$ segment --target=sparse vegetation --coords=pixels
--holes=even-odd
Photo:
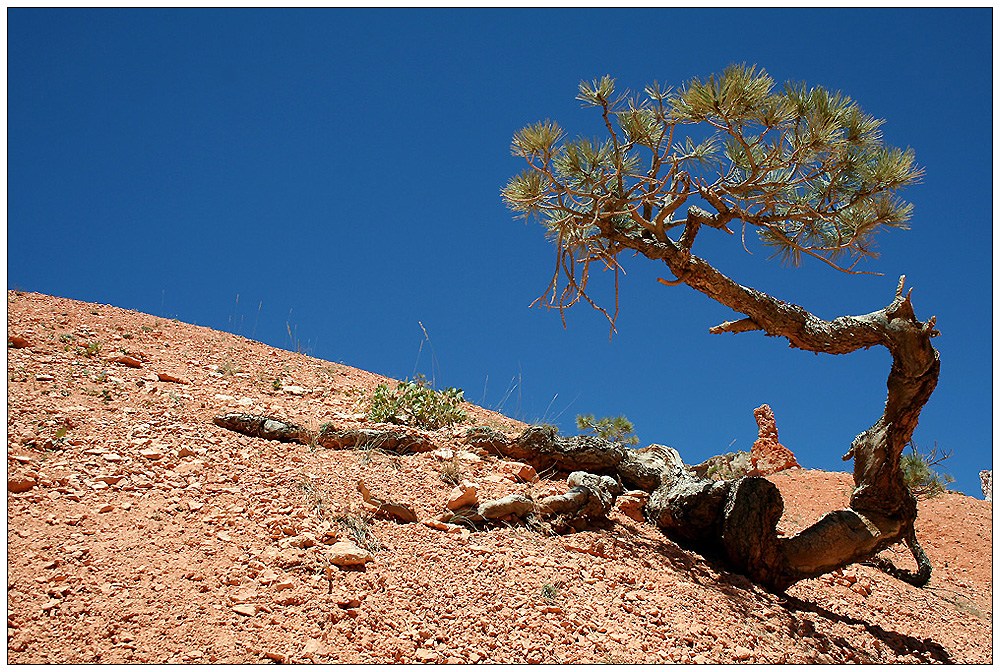
[[[910,441],[910,453],[904,453],[901,458],[901,467],[904,481],[913,495],[919,499],[927,499],[935,497],[946,491],[948,485],[954,481],[953,477],[948,474],[939,473],[932,468],[940,465],[952,455],[951,451],[939,453],[937,443],[927,452],[921,452],[916,443]]]
[[[544,601],[551,603],[555,602],[558,597],[559,590],[562,586],[562,581],[557,581],[554,583],[546,583],[542,585],[540,590]]]
[[[615,417],[606,417],[596,420],[593,414],[577,415],[576,421],[577,427],[582,431],[587,431],[601,438],[617,442],[626,445],[637,445],[640,441],[634,433],[634,426],[623,414]]]
[[[94,341],[76,350],[77,354],[86,357],[93,357],[100,353],[102,349],[102,343],[99,341]]]
[[[233,375],[242,371],[240,367],[228,359],[227,359],[218,366],[217,372],[225,376]]]
[[[746,470],[734,468],[731,464],[712,464],[706,472],[706,478],[714,480],[733,480],[747,475]]]
[[[375,536],[370,524],[372,519],[369,513],[362,511],[355,511],[350,502],[340,502],[329,515],[330,520],[336,522],[351,534],[356,544],[374,554],[383,548],[382,544]]]
[[[463,478],[464,474],[458,454],[456,452],[452,457],[443,464],[439,472],[440,479],[446,483],[453,485],[457,485]]]
[[[416,380],[399,382],[395,391],[390,391],[387,385],[381,383],[374,391],[367,413],[369,419],[375,422],[386,422],[432,429],[448,426],[466,420],[467,415],[460,405],[464,400],[462,390],[450,387],[440,391],[434,391],[423,376],[418,376]]]

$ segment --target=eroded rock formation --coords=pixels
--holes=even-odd
[[[765,404],[754,410],[754,415],[758,425],[759,436],[752,447],[750,455],[751,466],[761,475],[770,475],[791,468],[799,466],[793,453],[779,442],[774,414],[769,405]]]

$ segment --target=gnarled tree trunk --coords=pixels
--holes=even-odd
[[[662,283],[669,285],[686,284],[747,317],[711,328],[713,334],[759,331],[787,339],[791,347],[831,354],[845,354],[880,344],[890,351],[893,361],[887,382],[888,394],[883,415],[872,427],[858,435],[844,459],[854,459],[855,488],[847,510],[831,512],[815,524],[791,538],[779,537],[775,528],[784,507],[776,487],[764,479],[751,477],[717,483],[697,478],[688,471],[673,469],[664,473],[646,508],[647,518],[669,534],[722,548],[735,570],[772,589],[783,590],[798,580],[814,577],[871,557],[894,543],[905,540],[920,565],[916,575],[896,571],[896,575],[919,585],[929,580],[930,566],[915,536],[916,501],[903,481],[899,460],[916,427],[920,411],[935,388],[939,372],[939,355],[929,340],[937,334],[934,317],[924,323],[916,318],[909,294],[903,294],[905,277],[900,279],[894,299],[886,308],[864,315],[823,320],[801,308],[735,282],[689,251],[702,221],[689,215],[684,233],[677,243],[665,235],[615,228],[608,217],[596,222],[602,236],[612,243],[609,255],[628,248],[666,264],[678,279]],[[573,458],[563,454],[562,461],[569,465]]]
[[[937,334],[934,317],[924,323],[916,318],[909,294],[903,295],[905,278],[901,278],[893,301],[886,308],[866,315],[821,320],[804,309],[738,284],[689,251],[700,223],[690,216],[679,244],[664,236],[616,230],[608,221],[599,224],[602,233],[620,249],[630,248],[651,259],[662,260],[679,279],[665,284],[684,283],[747,317],[711,328],[713,334],[760,330],[787,339],[792,347],[831,354],[843,354],[875,345],[887,347],[893,360],[887,383],[888,395],[882,418],[856,438],[844,459],[854,458],[855,487],[848,510],[832,512],[812,526],[791,538],[779,538],[774,528],[782,512],[781,498],[775,487],[762,479],[746,478],[715,489],[684,477],[661,484],[647,507],[647,515],[664,529],[690,536],[690,527],[705,519],[704,534],[717,538],[732,563],[757,582],[781,590],[801,579],[813,577],[862,560],[899,541],[906,540],[921,568],[914,582],[926,582],[931,570],[913,532],[917,503],[903,481],[899,460],[918,422],[919,414],[937,384],[940,356],[929,340]]]

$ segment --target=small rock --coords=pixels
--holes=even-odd
[[[417,661],[424,663],[432,663],[437,660],[438,654],[433,650],[422,648],[418,648],[414,654]]]
[[[734,653],[733,655],[735,660],[746,660],[752,657],[753,653],[750,649],[739,645],[734,648]]]
[[[448,508],[453,511],[462,508],[478,504],[478,488],[476,484],[466,480],[462,480],[451,492],[447,504]]]
[[[189,462],[183,462],[174,468],[174,473],[181,475],[199,473],[204,469],[205,463],[198,460],[194,460]]]
[[[30,343],[25,339],[16,335],[8,336],[8,347],[17,348],[23,348],[30,347]]]
[[[123,461],[123,457],[117,453],[107,452],[108,453],[103,453],[102,457],[107,461],[116,463]]]
[[[339,607],[345,610],[357,608],[361,606],[361,600],[356,596],[344,596],[337,599],[337,603]]]
[[[301,395],[305,394],[310,391],[306,388],[300,386],[292,385],[286,385],[281,388],[283,393],[297,395]]]
[[[444,522],[433,519],[425,519],[421,521],[421,523],[431,528],[451,533],[458,533],[463,528],[458,525]]]
[[[309,638],[304,647],[302,653],[303,656],[310,657],[314,655],[325,651],[325,646],[322,641],[314,638]]]
[[[177,454],[179,458],[182,458],[196,455],[197,454],[186,445],[182,445],[179,449]]]
[[[36,381],[47,382],[51,382],[55,380],[53,376],[48,374],[40,374],[35,376]]]
[[[107,362],[118,363],[133,368],[141,368],[142,363],[139,359],[126,355],[114,357],[108,359]]]
[[[648,493],[641,491],[631,491],[617,499],[616,506],[623,514],[638,522],[645,522],[644,507],[649,497]]]
[[[105,513],[110,512],[114,510],[114,506],[111,504],[105,504],[98,509],[98,513]]]
[[[140,455],[144,458],[151,460],[159,460],[164,456],[160,450],[151,448],[139,450]]]
[[[349,566],[363,565],[374,560],[369,552],[359,547],[354,543],[350,541],[341,541],[332,545],[326,552],[326,556],[331,563],[340,567]]]
[[[532,483],[538,480],[537,473],[533,466],[519,462],[501,462],[498,466],[499,471],[506,479],[518,482]]]
[[[191,383],[187,380],[186,379],[169,374],[163,373],[157,373],[156,375],[159,381],[177,383],[186,385]]]
[[[267,569],[258,576],[260,583],[264,585],[268,585],[275,582],[279,578],[277,573],[273,570]]]
[[[304,533],[289,540],[289,544],[294,547],[303,549],[310,548],[316,545],[317,541],[315,537],[308,533]]]
[[[22,476],[12,476],[8,478],[8,491],[14,493],[26,492],[32,489],[38,482],[33,478]]]
[[[278,591],[290,589],[294,587],[294,582],[289,579],[282,579],[277,581],[273,584],[273,588]]]
[[[113,476],[98,476],[93,480],[99,481],[103,481],[109,485],[114,485],[126,477],[119,475]]]
[[[280,664],[286,664],[288,656],[279,652],[271,651],[266,651],[261,654],[266,658],[272,660]]]

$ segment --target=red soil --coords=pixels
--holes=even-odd
[[[386,378],[211,330],[115,308],[34,294],[8,292],[8,336],[25,338],[28,347],[8,348],[8,484],[7,517],[8,663],[253,662],[489,662],[493,663],[656,662],[923,662],[992,663],[992,504],[953,493],[921,503],[917,532],[935,567],[930,585],[918,590],[865,565],[795,585],[785,597],[771,594],[615,510],[610,529],[551,537],[519,526],[458,534],[375,518],[367,525],[378,547],[364,571],[327,570],[323,549],[354,534],[336,521],[351,512],[366,517],[355,484],[362,477],[376,497],[411,502],[423,517],[444,512],[452,487],[439,477],[447,462],[433,453],[397,456],[373,451],[332,451],[252,438],[217,428],[211,418],[227,410],[267,414],[316,429],[325,421],[357,427],[368,394]],[[786,500],[781,529],[793,533],[848,502],[850,475],[795,469],[771,476]],[[511,470],[487,455],[466,455],[461,469],[487,499],[529,489],[536,493],[565,488],[565,474],[546,474],[529,486],[503,476]],[[515,435],[523,424],[467,404],[472,421]],[[430,434],[439,447],[461,451],[465,426]],[[898,565],[913,567],[904,547],[884,553]],[[138,360],[140,369],[106,360],[123,354]]]

